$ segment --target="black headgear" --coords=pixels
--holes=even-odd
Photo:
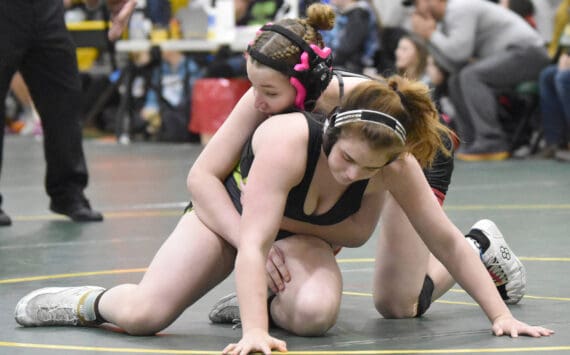
[[[383,112],[370,110],[349,110],[351,111],[339,112],[334,113],[330,118],[326,120],[324,127],[323,145],[323,149],[326,155],[328,156],[337,139],[341,129],[339,127],[345,124],[361,121],[362,122],[368,122],[384,126],[392,130],[398,139],[401,141],[402,145],[405,145],[406,141],[406,131],[403,125],[394,117]]]
[[[282,73],[290,77],[290,81],[297,91],[297,95],[295,101],[295,106],[302,110],[313,110],[317,100],[330,82],[333,76],[332,67],[332,51],[329,47],[321,48],[314,44],[309,45],[299,36],[292,31],[279,25],[268,24],[263,26],[259,31],[271,31],[280,34],[288,39],[302,50],[300,63],[291,68],[281,61],[272,58],[255,49],[250,45],[247,50],[248,54],[257,61]]]

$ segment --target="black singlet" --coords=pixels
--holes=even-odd
[[[314,114],[303,112],[309,129],[309,134],[307,162],[305,173],[301,182],[290,190],[287,198],[284,215],[292,219],[318,225],[332,225],[340,222],[359,210],[364,192],[368,184],[368,180],[357,181],[349,186],[334,206],[325,213],[317,215],[306,215],[303,208],[306,198],[322,148],[322,140],[323,124]],[[242,207],[240,199],[240,182],[246,179],[254,158],[250,137],[242,152],[241,158],[239,163],[224,183],[234,205],[241,215]],[[282,231],[277,239],[292,234]]]

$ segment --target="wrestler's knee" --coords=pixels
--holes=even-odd
[[[414,299],[407,300],[403,299],[395,299],[395,297],[390,297],[389,294],[374,296],[374,304],[376,309],[384,318],[391,319],[398,319],[418,317],[422,316],[427,310],[431,304],[431,298],[433,294],[434,286],[432,279],[426,274],[422,288],[418,297]]]
[[[138,336],[153,335],[170,325],[175,318],[169,310],[161,307],[158,303],[151,300],[141,302],[133,303],[127,306],[121,311],[120,320],[117,322],[119,326],[129,334]]]
[[[305,336],[318,336],[322,335],[332,327],[335,323],[339,312],[340,302],[337,297],[328,297],[318,294],[303,295],[297,299],[293,312],[292,323],[287,328],[296,335]]]

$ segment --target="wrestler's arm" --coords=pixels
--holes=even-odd
[[[493,332],[497,335],[509,334],[513,336],[524,334],[534,336],[549,335],[550,331],[540,327],[533,327],[515,319],[501,298],[492,280],[479,257],[468,244],[460,230],[451,222],[437,202],[416,159],[408,155],[403,159],[398,161],[385,171],[385,182],[389,191],[402,208],[428,248],[445,266],[454,278],[481,307],[493,325]]]
[[[256,131],[253,141],[255,158],[248,175],[248,181],[242,192],[243,209],[239,232],[240,241],[236,258],[236,284],[242,324],[242,337],[241,342],[227,346],[235,351],[240,350],[244,353],[255,350],[266,350],[279,347],[275,338],[271,338],[268,333],[267,284],[265,274],[265,261],[279,229],[289,191],[300,182],[305,172],[308,130],[306,122],[300,120],[295,120],[290,117],[280,120],[278,116],[269,119]],[[283,130],[288,131],[287,135],[282,134]],[[301,115],[299,114],[290,114],[284,116]]]
[[[259,124],[264,120],[265,116],[254,108],[254,100],[253,89],[249,89],[236,105],[224,123],[204,148],[190,170],[187,179],[187,187],[189,191],[198,216],[202,222],[232,245],[238,247],[237,231],[240,221],[240,216],[232,203],[223,183],[224,179],[229,175],[239,159],[243,147],[248,138]]]

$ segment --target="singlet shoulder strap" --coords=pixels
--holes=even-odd
[[[344,82],[342,73],[336,70],[334,70],[333,73],[336,77],[339,83],[339,101],[342,100],[342,99],[344,95]]]
[[[374,80],[384,82],[383,78],[374,78],[370,76],[363,74],[346,71],[344,70],[335,69],[334,68],[333,73],[336,77],[339,83],[339,98],[341,101],[344,96],[344,79],[342,79],[346,77],[351,78],[359,78],[363,79]]]

